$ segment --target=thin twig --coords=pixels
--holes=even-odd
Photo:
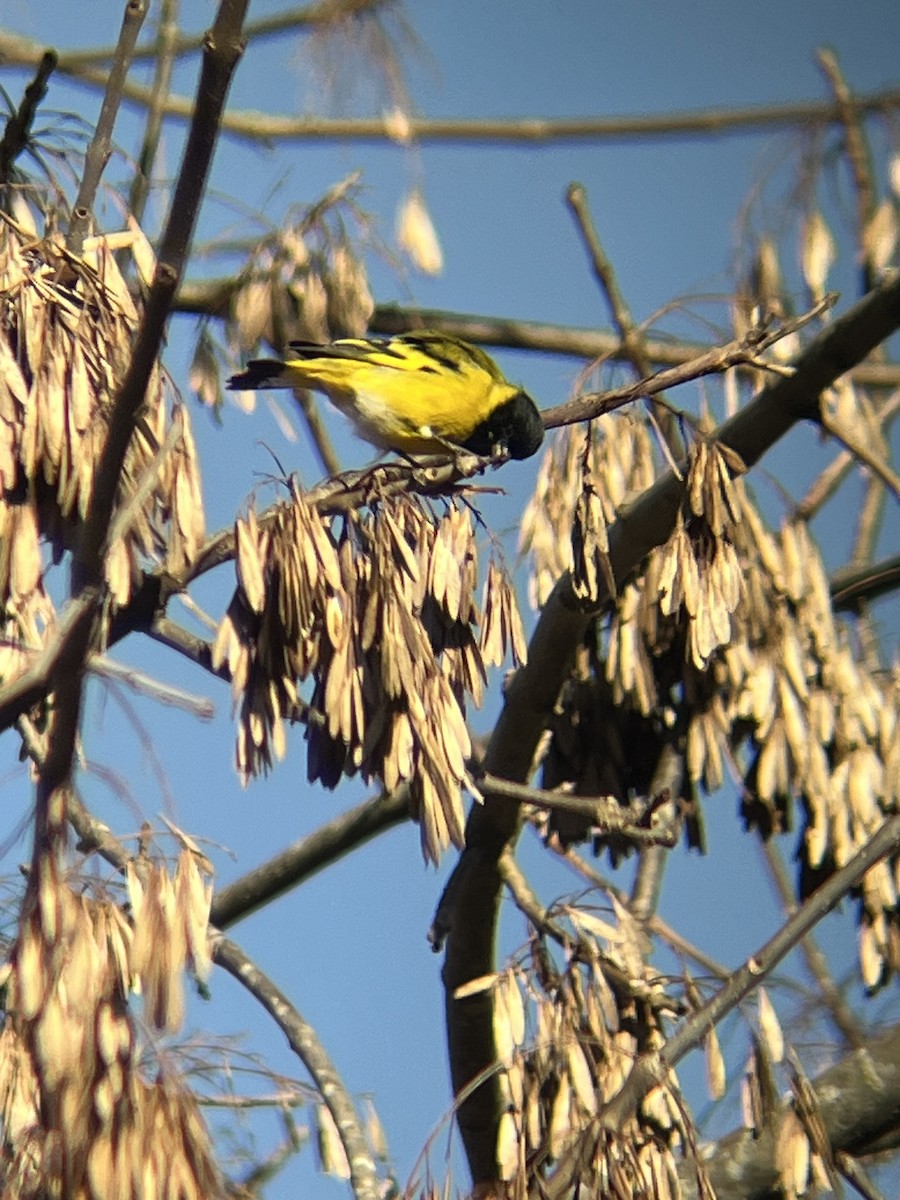
[[[236,1199],[259,1197],[263,1196],[263,1187],[277,1177],[294,1155],[300,1151],[309,1139],[308,1129],[298,1130],[291,1114],[283,1110],[283,1120],[290,1130],[289,1136],[279,1145],[274,1148],[265,1159],[257,1162],[244,1172],[236,1186]]]
[[[833,495],[857,462],[855,456],[847,449],[839,452],[809,488],[806,494],[795,506],[791,515],[794,520],[810,520]],[[900,387],[891,393],[877,410],[875,415],[880,429],[890,428],[890,423],[900,410]]]
[[[596,393],[585,393],[565,403],[543,411],[542,416],[547,429],[584,421],[616,410],[636,400],[659,395],[666,390],[711,374],[722,373],[735,366],[751,364],[759,367],[767,365],[759,359],[759,352],[793,332],[801,325],[812,321],[833,306],[837,296],[831,295],[800,317],[779,325],[774,331],[765,326],[750,331],[745,337],[707,351],[696,358],[677,366],[663,369],[631,385]],[[809,416],[816,412],[811,405]]]
[[[764,980],[778,964],[827,913],[856,886],[873,866],[900,850],[900,814],[888,818],[867,844],[815,891],[770,940],[761,947],[702,1008],[693,1013],[664,1045],[661,1051],[638,1061],[619,1093],[601,1112],[599,1120],[613,1129],[620,1128],[652,1083],[657,1081],[658,1071],[672,1068],[691,1050],[701,1044],[708,1031]]]
[[[36,68],[34,78],[25,88],[22,101],[18,108],[7,120],[0,144],[0,186],[6,185],[10,181],[15,160],[28,146],[33,122],[40,104],[47,92],[47,82],[57,63],[58,57],[55,51],[49,50],[44,52]]]
[[[711,975],[721,980],[729,979],[732,972],[673,928],[654,912],[647,921],[647,929],[667,943],[678,955],[695,962]],[[571,847],[564,849],[551,844],[550,848],[584,879],[594,886],[614,896],[625,908],[632,902],[629,894],[600,873]]]
[[[836,611],[854,611],[862,600],[873,600],[884,594],[900,589],[900,555],[896,555],[875,564],[851,565],[842,569],[835,574],[831,584],[831,596],[832,604]]]
[[[215,715],[215,707],[208,697],[196,695],[157,680],[136,668],[115,661],[103,655],[96,654],[89,657],[88,666],[91,673],[123,683],[135,692],[150,697],[164,705],[177,708],[201,720],[208,721]]]
[[[111,547],[117,541],[126,537],[132,524],[140,515],[156,484],[163,465],[182,437],[184,425],[183,413],[180,407],[176,407],[164,440],[144,469],[134,488],[123,505],[116,510],[107,535],[107,542]]]
[[[356,1200],[382,1200],[376,1165],[367,1145],[363,1129],[348,1091],[314,1029],[272,980],[266,976],[235,942],[220,935],[214,941],[213,960],[240,982],[274,1019],[309,1072],[334,1120],[349,1164],[352,1186]]]
[[[156,269],[126,375],[118,387],[109,420],[107,436],[95,474],[90,506],[73,563],[73,580],[76,587],[101,579],[102,553],[115,501],[122,467],[151,372],[158,356],[170,307],[184,270],[202,196],[204,192],[231,78],[242,50],[241,30],[248,0],[222,0],[208,38],[190,130],[157,261]]]
[[[661,845],[670,847],[677,843],[677,830],[670,824],[653,827],[642,825],[647,813],[654,806],[654,802],[625,807],[613,796],[590,797],[530,787],[486,773],[477,777],[476,785],[487,796],[498,796],[543,808],[572,813],[582,817],[603,834],[612,834],[640,845]]]
[[[840,1173],[865,1200],[885,1200],[884,1196],[856,1157],[846,1152],[840,1152],[835,1155],[835,1165]]]
[[[614,269],[602,246],[588,206],[586,189],[579,183],[571,183],[566,190],[566,201],[575,221],[590,259],[594,274],[607,300],[614,326],[619,334],[622,354],[631,364],[639,380],[653,374],[653,365],[646,352],[643,333],[636,327],[624,296],[619,287]],[[659,426],[669,456],[676,459],[685,451],[679,435],[677,423],[671,410],[662,403],[664,397],[658,396],[652,400],[652,411]]]
[[[175,57],[175,48],[178,41],[178,16],[179,0],[162,0],[153,51],[155,66],[150,100],[148,107],[143,139],[129,193],[128,210],[137,222],[141,223],[159,146],[163,123],[165,102],[169,94]],[[134,58],[139,57],[136,49]]]
[[[857,1048],[865,1044],[865,1035],[849,1006],[832,978],[827,962],[813,934],[809,933],[801,940],[800,949],[806,962],[807,968],[818,986],[824,1004],[835,1028],[850,1047]],[[797,906],[782,857],[774,839],[770,839],[760,842],[761,850],[783,910],[786,916],[796,912]]]
[[[631,891],[629,909],[637,920],[647,923],[658,908],[662,887],[663,875],[668,858],[665,843],[640,848],[638,865]],[[660,819],[678,834],[678,807],[674,797],[680,795],[684,770],[683,758],[669,741],[663,745],[649,786],[652,795],[666,797]]]
[[[66,240],[67,250],[79,257],[88,231],[97,190],[112,150],[112,136],[118,110],[125,90],[127,77],[137,37],[146,15],[147,5],[146,0],[126,0],[121,29],[112,66],[107,75],[103,101],[97,123],[85,157],[84,171],[78,191]]]
[[[843,128],[845,149],[856,196],[857,224],[857,235],[863,274],[862,283],[863,292],[869,291],[875,282],[870,250],[866,245],[866,231],[875,209],[876,198],[871,161],[871,155],[857,110],[854,106],[852,94],[844,79],[834,51],[828,47],[817,50],[816,58],[833,93],[840,115],[840,122]]]
[[[832,437],[847,449],[891,491],[896,499],[900,501],[900,478],[885,461],[857,436],[856,432],[839,423],[829,414],[823,411],[820,417],[822,428]]]

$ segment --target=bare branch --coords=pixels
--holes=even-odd
[[[846,1153],[859,1155],[874,1151],[880,1138],[894,1126],[900,1098],[900,1026],[894,1025],[844,1057],[812,1081],[826,1132],[840,1168],[844,1172]],[[718,1200],[766,1200],[781,1193],[776,1162],[776,1141],[779,1122],[777,1118],[770,1126],[758,1129],[738,1128],[712,1145],[705,1156],[711,1184]],[[699,1200],[695,1171],[686,1167],[679,1172],[682,1194],[686,1200]]]
[[[877,452],[872,450],[857,434],[856,430],[849,428],[823,412],[820,419],[824,430],[835,440],[845,446],[850,453],[860,462],[887,488],[891,491],[896,499],[900,500],[900,478]]]
[[[66,241],[68,249],[76,256],[80,256],[90,223],[91,213],[99,183],[111,153],[113,129],[125,86],[135,43],[147,11],[146,0],[127,0],[112,68],[108,73],[101,110],[85,159],[84,171],[75,203]]]
[[[409,801],[407,789],[403,786],[394,792],[363,803],[339,816],[218,891],[213,900],[210,921],[219,928],[226,929],[303,882],[348,853],[388,829],[409,819]]]
[[[10,182],[13,165],[16,159],[28,145],[31,129],[37,110],[47,91],[47,82],[57,63],[56,51],[48,50],[42,56],[37,66],[33,80],[26,86],[21,104],[17,110],[7,119],[0,145],[0,187]]]
[[[261,19],[247,22],[244,29],[245,41],[256,41],[282,33],[307,29],[316,30],[352,15],[373,11],[385,5],[388,0],[323,0],[319,3],[289,8]],[[65,58],[67,69],[74,73],[79,67],[105,63],[114,56],[114,47],[66,51]],[[181,34],[172,45],[173,57],[179,58],[204,50],[205,36],[201,34]],[[158,52],[157,43],[135,48],[134,61],[155,58]]]
[[[857,461],[852,452],[846,448],[838,454],[822,472],[793,510],[793,518],[797,520],[810,520],[819,510],[835,493]],[[884,403],[877,406],[875,416],[880,429],[887,428],[900,410],[900,387],[885,398]],[[851,372],[851,378],[859,379],[855,372]]]
[[[670,847],[677,843],[677,831],[672,825],[650,826],[646,820],[658,806],[659,798],[624,806],[613,796],[589,797],[560,791],[535,788],[502,779],[487,773],[476,778],[477,787],[487,796],[503,797],[517,802],[576,814],[603,834],[614,833],[625,840],[640,845],[661,845]]]
[[[395,305],[377,305],[368,326],[373,334],[394,335],[425,327],[434,328],[467,341],[496,348],[538,351],[576,358],[610,361],[628,361],[619,336],[611,332],[539,322],[461,313],[441,309],[405,308]],[[173,311],[207,317],[226,317],[236,288],[235,276],[210,280],[184,282],[173,303]],[[710,352],[710,346],[681,339],[646,336],[643,343],[647,356],[654,366],[679,366]],[[854,366],[849,373],[855,383],[892,388],[900,386],[900,365],[895,363],[865,362]]]
[[[231,78],[241,52],[241,28],[248,0],[222,0],[208,38],[190,130],[159,253],[154,280],[149,293],[128,370],[117,391],[109,421],[107,437],[95,477],[90,509],[83,527],[72,573],[76,586],[100,579],[102,550],[106,538],[125,455],[150,374],[159,353],[164,327],[185,263],[211,163]]]
[[[603,248],[589,210],[586,192],[582,184],[572,183],[567,188],[566,201],[573,215],[590,259],[594,274],[607,300],[615,327],[621,340],[621,353],[631,363],[638,378],[649,377],[654,371],[645,347],[643,334],[635,324],[624,296],[619,287],[614,268]],[[671,411],[661,403],[663,397],[658,395],[653,402],[653,412],[662,432],[669,454],[675,457],[685,449],[679,443],[677,426]]]
[[[159,17],[153,54],[155,66],[150,103],[148,107],[143,140],[130,189],[128,208],[136,221],[141,223],[162,131],[165,102],[170,90],[178,32],[177,23],[178,0],[163,0]]]
[[[753,991],[784,957],[860,880],[873,865],[900,850],[900,814],[887,820],[864,847],[816,891],[770,940],[746,961],[706,1004],[692,1014],[658,1052],[651,1052],[639,1058],[618,1094],[604,1106],[596,1119],[596,1127],[621,1129],[646,1093],[666,1076],[687,1052],[701,1044],[707,1033],[748,994]],[[557,1200],[569,1192],[581,1156],[596,1134],[596,1128],[588,1127],[572,1151],[544,1183],[548,1200]]]
[[[291,1047],[307,1068],[335,1122],[349,1163],[352,1187],[357,1200],[380,1200],[381,1195],[376,1165],[367,1146],[363,1130],[351,1098],[341,1078],[314,1030],[285,995],[252,961],[237,944],[222,935],[216,939],[213,952],[214,961],[240,982],[261,1004],[274,1019],[285,1035]]]
[[[873,564],[851,565],[838,571],[832,580],[831,591],[832,602],[836,610],[853,611],[862,600],[871,600],[900,588],[900,554]]]
[[[553,120],[540,117],[501,121],[408,118],[410,140],[417,142],[517,144],[540,144],[566,141],[583,142],[629,141],[677,137],[719,136],[755,129],[835,124],[842,121],[841,105],[831,102],[808,102],[632,116]],[[270,116],[259,112],[231,112],[224,119],[222,131],[255,141],[346,141],[396,144],[396,135],[388,118],[338,119]],[[43,47],[25,37],[5,32],[0,38],[0,54],[7,63],[31,67],[39,59]],[[900,88],[891,88],[851,99],[852,110],[860,117],[890,113],[900,106]],[[105,83],[106,69],[87,64],[84,53],[60,56],[59,71],[94,86]],[[194,106],[188,96],[169,96],[165,114],[189,120]],[[128,81],[123,95],[133,102],[149,106],[153,89]]]
[[[815,57],[831,89],[841,114],[840,121],[843,128],[845,149],[856,195],[857,235],[861,261],[863,265],[862,292],[869,291],[875,281],[872,262],[865,246],[865,231],[875,209],[876,195],[872,174],[871,155],[852,95],[843,76],[834,51],[829,48],[821,48]]]
[[[810,974],[818,986],[823,1003],[831,1019],[833,1025],[848,1047],[859,1048],[865,1043],[865,1033],[858,1018],[853,1013],[829,971],[827,962],[813,934],[809,933],[801,940],[800,947]],[[792,893],[791,885],[783,859],[775,839],[770,838],[761,842],[760,848],[784,913],[788,915],[796,911],[797,906]]]

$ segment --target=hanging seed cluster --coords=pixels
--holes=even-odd
[[[505,1179],[526,1179],[530,1162],[541,1161],[549,1168],[575,1162],[575,1179],[587,1195],[681,1197],[677,1169],[680,1158],[693,1155],[694,1140],[674,1075],[651,1090],[624,1128],[613,1132],[594,1123],[604,1104],[616,1094],[632,1070],[636,1056],[664,1044],[663,1014],[672,1014],[677,1004],[666,997],[658,973],[646,964],[646,942],[634,918],[616,905],[612,919],[606,920],[582,907],[567,906],[557,914],[570,928],[574,952],[558,970],[539,936],[534,937],[529,968],[511,967],[490,981],[494,1014],[494,1037],[506,1109],[499,1124],[497,1157]]]
[[[335,521],[326,522],[296,487],[290,502],[279,506],[263,529],[252,512],[235,527],[238,589],[218,629],[213,651],[213,664],[229,668],[238,713],[237,768],[244,781],[266,770],[285,753],[285,724],[303,716],[306,722],[309,778],[333,788],[343,775],[377,779],[389,790],[408,782],[427,860],[436,861],[448,845],[462,845],[464,817],[460,789],[471,786],[467,763],[471,750],[465,717],[466,696],[480,704],[487,664],[500,662],[509,649],[518,662],[524,658],[525,640],[511,585],[498,564],[489,566],[481,617],[476,603],[477,555],[471,510],[453,503],[437,519],[423,501],[410,495],[378,502]],[[300,684],[312,681],[308,703],[301,699]]]
[[[228,342],[242,357],[263,342],[279,354],[292,339],[322,343],[343,337],[363,337],[375,307],[365,269],[343,227],[342,211],[351,180],[340,184],[302,219],[278,229],[257,245],[233,294],[227,325]]]
[[[626,412],[594,421],[597,432],[589,435],[587,441],[566,429],[556,436],[542,459],[535,490],[525,510],[521,526],[519,548],[531,558],[529,598],[535,609],[543,606],[561,575],[572,569],[580,596],[596,596],[596,581],[605,574],[606,527],[614,521],[618,507],[653,484],[656,473],[651,437],[645,424]]]
[[[728,450],[701,435],[690,453],[683,504],[671,538],[648,557],[641,576],[621,590],[593,661],[611,691],[614,716],[604,709],[603,720],[620,720],[619,736],[634,744],[634,718],[670,727],[680,714],[686,725],[685,751],[690,804],[696,806],[696,787],[712,792],[723,785],[725,761],[736,761],[744,775],[743,818],[767,834],[790,826],[794,800],[802,802],[802,891],[812,890],[820,876],[844,865],[900,803],[900,673],[870,671],[853,652],[845,627],[835,621],[824,566],[804,522],[787,522],[777,534],[769,531],[739,477],[741,465]],[[534,559],[533,591],[541,599],[560,570],[573,566],[564,551],[564,538],[551,538],[553,520],[566,532],[565,512],[574,513],[587,485],[590,505],[596,511],[595,496],[625,499],[631,482],[653,475],[650,439],[636,437],[632,420],[612,415],[601,420],[603,453],[590,452],[590,479],[585,483],[583,438],[572,435],[560,439],[543,463],[540,486],[522,532]],[[861,886],[860,962],[864,979],[873,988],[900,965],[900,929],[897,914],[900,861],[883,861],[867,874]],[[573,762],[569,774],[559,762],[556,774],[577,784],[586,765]],[[556,737],[555,762],[577,740]]]
[[[3,1149],[0,1180],[3,1195],[14,1200],[60,1194],[78,1200],[132,1200],[150,1195],[185,1200],[222,1196],[225,1192],[213,1160],[208,1134],[193,1096],[168,1073],[150,1083],[139,1070],[134,1021],[127,1002],[132,991],[144,994],[145,1018],[154,1029],[172,1031],[179,1025],[183,1009],[183,972],[186,965],[204,977],[210,966],[207,931],[211,893],[207,863],[186,849],[180,856],[174,877],[161,865],[144,862],[143,878],[129,870],[130,921],[110,899],[94,900],[65,881],[59,864],[48,851],[30,879],[23,917],[10,961],[5,968],[6,1018],[0,1038],[0,1115]]]
[[[49,541],[56,557],[72,545],[75,529],[88,512],[112,402],[129,363],[138,315],[113,251],[130,252],[141,270],[152,269],[145,240],[138,229],[111,239],[89,238],[83,257],[70,255],[57,235],[38,238],[5,217],[0,223],[0,610],[22,614],[27,628],[43,584],[41,540]],[[169,424],[166,377],[156,368],[147,389],[145,405],[126,456],[119,499],[125,505],[140,486],[143,494],[127,530],[110,549],[105,572],[115,602],[127,603],[140,560],[151,559],[178,573],[192,559],[205,534],[198,468],[187,412],[177,407],[181,433],[168,453],[158,458]]]

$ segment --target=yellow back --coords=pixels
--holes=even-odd
[[[480,424],[519,390],[507,382],[491,359],[477,348],[442,335],[425,333],[407,339],[397,338],[385,343],[350,338],[324,347],[293,343],[285,365],[285,383],[321,391],[354,421],[362,436],[378,445],[403,449],[413,453],[441,452],[448,442],[462,445]]]

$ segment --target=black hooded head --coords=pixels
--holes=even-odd
[[[535,454],[540,447],[544,437],[544,426],[535,403],[527,393],[519,391],[495,409],[487,419],[480,424],[463,444],[465,448],[478,455],[489,456],[499,448],[505,449],[512,459],[525,459]]]

